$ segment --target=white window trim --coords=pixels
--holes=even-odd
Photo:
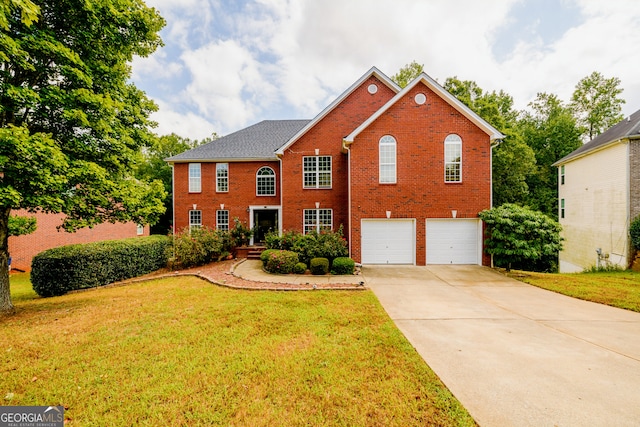
[[[200,210],[189,210],[189,232],[191,232],[193,228],[201,228],[202,226],[202,211]],[[200,222],[199,223],[195,222],[192,222],[193,216],[196,212],[198,213]]]
[[[201,193],[202,189],[202,176],[201,163],[189,163],[188,166],[189,191],[189,193]],[[195,172],[195,168],[193,171],[191,166],[196,167],[197,165],[198,176],[192,175],[192,171]]]
[[[560,170],[560,185],[564,185],[565,183],[565,165],[561,165]]]
[[[144,234],[144,232],[145,226],[142,224],[137,224],[136,231],[136,235],[138,235],[139,236]]]
[[[565,205],[565,200],[563,197],[560,201],[560,208],[559,217],[560,219],[564,219],[566,214]]]
[[[395,138],[390,135],[384,135],[379,141],[379,184],[397,184],[397,142]],[[382,146],[387,147],[393,147],[393,163],[383,163],[382,156]],[[382,166],[390,166],[393,165],[393,180],[383,180]]]
[[[216,228],[217,230],[228,231],[229,229],[229,210],[217,210],[216,213]],[[220,215],[225,212],[226,212],[226,223],[220,221]],[[222,229],[221,228],[222,225],[226,225],[226,228]]]
[[[462,148],[462,139],[459,135],[455,134],[450,134],[445,138],[444,145],[444,183],[462,183],[462,167],[463,163]],[[455,162],[447,162],[447,145],[455,145],[459,146],[460,152],[459,161]],[[447,180],[447,165],[459,165],[459,180]]]
[[[275,196],[276,194],[276,175],[274,169],[268,166],[262,166],[257,170],[256,175],[256,196],[263,197],[268,197]],[[263,178],[266,177],[270,177],[273,181],[273,192],[270,194],[260,194],[259,191],[259,187],[258,180],[260,176],[259,172],[265,169],[269,169],[272,173],[272,175],[264,175]]]
[[[227,193],[229,190],[229,163],[216,163],[216,192],[223,193]],[[221,190],[221,184],[222,179],[226,182],[226,190]],[[226,176],[223,177],[219,176],[219,172],[223,170],[226,171]],[[224,170],[223,168],[224,165]]]
[[[318,155],[314,156],[303,156],[302,163],[302,181],[303,189],[332,189],[333,180],[332,173],[333,167],[333,163],[332,156],[325,156]],[[309,172],[305,171],[304,167],[305,159],[308,158],[315,158],[315,172]],[[329,171],[324,171],[320,172],[319,169],[320,158],[329,158],[330,166]],[[320,173],[329,173],[330,185],[328,186],[320,186]],[[315,186],[307,186],[305,183],[305,175],[308,174],[315,173]]]
[[[307,212],[314,212],[315,219],[314,220],[314,224],[310,224],[309,225],[314,227],[316,232],[321,232],[320,215],[320,211],[329,211],[331,220],[328,230],[333,230],[333,209],[319,208],[321,209],[303,209],[303,234],[307,234],[307,224],[306,220],[307,216]]]

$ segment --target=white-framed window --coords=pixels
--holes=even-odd
[[[447,136],[444,143],[445,163],[445,182],[462,182],[462,140],[459,135],[452,134]]]
[[[303,156],[303,188],[309,188],[324,189],[332,187],[332,156]]]
[[[319,232],[323,230],[331,230],[333,227],[333,213],[332,209],[304,209],[304,235],[312,231],[316,231]]]
[[[228,231],[229,229],[229,211],[227,210],[217,210],[216,213],[216,229],[219,230],[224,231]]]
[[[200,210],[190,210],[189,213],[189,225],[190,231],[194,229],[198,229],[202,227],[202,211]]]
[[[138,235],[143,235],[144,233],[144,225],[142,224],[137,224],[136,233]]]
[[[379,183],[396,183],[396,177],[397,165],[396,167],[397,147],[396,140],[393,136],[385,135],[379,140]]]
[[[269,167],[265,166],[260,168],[257,172],[256,177],[256,191],[258,196],[273,196],[276,194],[275,187],[275,173],[273,169]]]
[[[565,218],[565,199],[561,199],[560,204],[560,218]]]
[[[216,163],[216,192],[229,192],[229,176],[228,163]]]
[[[560,172],[560,184],[563,185],[565,184],[565,165],[561,165]]]
[[[201,163],[189,163],[189,193],[197,193],[201,192]]]

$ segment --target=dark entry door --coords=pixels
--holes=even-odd
[[[267,210],[254,210],[254,221],[255,229],[254,240],[254,244],[264,243],[265,239],[265,235],[269,232],[274,230],[278,230],[278,210],[265,209]]]

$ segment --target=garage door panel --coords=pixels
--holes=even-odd
[[[479,220],[450,219],[452,220],[427,220],[426,233],[427,243],[426,247],[427,251],[427,264],[478,264],[480,247],[479,224]]]
[[[415,222],[412,220],[390,220],[378,219],[364,220],[363,218],[361,225],[361,237],[362,259],[362,264],[413,264],[415,259]]]

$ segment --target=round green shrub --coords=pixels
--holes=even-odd
[[[270,254],[278,250],[279,249],[266,249],[261,253],[260,258],[263,264],[263,267],[266,267]]]
[[[299,261],[297,253],[291,251],[279,250],[273,250],[268,256],[265,268],[266,271],[271,273],[286,274],[293,272],[294,267]]]
[[[328,273],[329,269],[329,260],[326,258],[319,257],[311,259],[310,264],[310,270],[313,275],[324,275]]]
[[[306,264],[302,262],[299,262],[294,266],[293,273],[298,274],[303,274],[305,273],[307,268]]]
[[[346,257],[339,257],[335,258],[332,264],[331,273],[335,275],[348,275],[353,274],[355,267],[355,262],[353,259]]]

